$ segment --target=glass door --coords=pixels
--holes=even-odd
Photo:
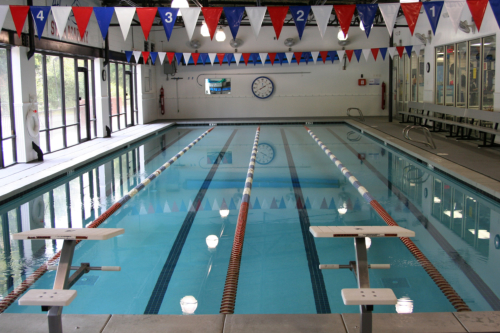
[[[135,125],[134,124],[134,119],[133,96],[134,96],[133,89],[133,84],[132,73],[130,70],[126,70],[125,73],[125,102],[124,104],[126,116],[126,125],[127,127]],[[128,69],[130,68],[125,68]]]
[[[79,118],[80,138],[80,143],[91,139],[90,118],[90,111],[89,86],[88,69],[84,67],[78,67],[78,107],[79,111],[78,114]]]

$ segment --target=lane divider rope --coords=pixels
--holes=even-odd
[[[408,237],[400,237],[400,239],[443,293],[458,312],[467,311],[471,311],[470,309],[464,301],[430,261]],[[340,161],[307,126],[304,126],[311,137],[315,140],[325,153],[335,164],[349,181],[358,191],[361,195],[372,207],[383,220],[390,226],[399,226],[387,212],[369,193]]]
[[[86,227],[89,228],[96,228],[100,225],[115,212],[147,185],[169,167],[178,159],[215,128],[211,127],[196,139],[178,153],[135,187],[126,194],[103,213],[95,220]],[[29,288],[46,272],[48,271],[48,266],[52,266],[59,258],[61,254],[61,250],[29,276],[18,286],[0,301],[0,314],[4,312],[11,304]]]
[[[258,145],[260,132],[260,125],[257,129],[246,179],[236,227],[234,239],[223,293],[220,311],[221,314],[233,314],[234,312],[237,289],[239,276],[241,259],[244,239],[249,205],[256,157],[258,149]]]

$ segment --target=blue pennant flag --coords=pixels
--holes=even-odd
[[[102,38],[105,39],[107,35],[110,23],[113,16],[114,11],[114,7],[94,7],[93,10],[99,27],[102,35]]]
[[[334,61],[337,56],[337,51],[329,51],[328,54],[330,56],[332,64],[333,62],[334,64]]]
[[[379,48],[379,51],[382,56],[382,57],[384,61],[386,56],[387,50],[387,48]]]
[[[413,46],[411,45],[409,46],[405,46],[406,51],[409,58],[411,58],[411,55]]]
[[[309,6],[290,6],[289,8],[295,23],[299,35],[299,39],[301,39],[305,28],[311,7]]]
[[[40,41],[41,38],[45,27],[45,24],[48,18],[51,7],[49,6],[31,6],[30,9],[34,21],[36,25],[38,37]]]
[[[229,67],[232,61],[233,61],[234,55],[233,53],[227,53],[226,52],[225,57],[227,61]]]
[[[303,52],[302,54],[304,59],[306,63],[307,65],[308,63],[308,62],[312,56],[311,52]]]
[[[285,58],[286,60],[286,54],[284,53],[277,53],[277,56],[279,60],[281,66],[284,60]]]
[[[369,37],[369,36],[373,22],[377,12],[378,6],[378,4],[357,4],[356,7],[360,18],[365,29],[366,36]]]
[[[230,29],[234,40],[235,40],[245,11],[245,7],[224,7],[223,9]]]
[[[435,36],[436,29],[438,24],[444,1],[433,1],[431,2],[424,2],[422,3],[425,10],[427,14],[432,30]],[[490,1],[490,4],[494,3]],[[491,7],[492,7],[493,10],[493,4]]]
[[[170,39],[174,25],[176,21],[179,9],[178,8],[162,7],[158,7],[158,11],[168,40]]]
[[[261,209],[261,207],[258,199],[257,197],[253,206],[253,209]]]
[[[490,0],[489,2],[492,10],[496,19],[497,23],[499,26],[500,28],[500,1],[496,0]]]
[[[155,65],[156,57],[157,59],[158,52],[150,52],[150,54],[151,60],[153,65]]]
[[[133,51],[125,51],[125,53],[127,61],[128,62],[130,63],[131,58],[133,53]]]
[[[183,55],[183,53],[177,53],[176,51],[175,56],[177,60],[178,65],[180,65]]]
[[[208,57],[208,53],[200,53],[199,59],[200,59],[204,66],[205,66],[206,61]]]
[[[259,58],[259,54],[257,53],[251,53],[251,57],[254,64],[254,66],[255,66]]]
[[[361,54],[362,54],[362,50],[360,49],[356,49],[358,50],[354,50],[354,52],[358,62],[359,62]]]
[[[230,204],[228,208],[230,209],[228,210],[236,210],[236,206],[233,199],[231,199]]]

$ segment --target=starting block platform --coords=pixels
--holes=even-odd
[[[40,228],[19,233],[12,235],[14,240],[27,240],[52,239],[75,240],[106,240],[125,233],[123,228]]]
[[[384,288],[356,288],[352,289],[342,289],[341,291],[343,300],[345,305],[394,305],[397,303],[397,299],[392,289]]]
[[[36,306],[66,306],[70,305],[72,301],[76,298],[77,294],[77,290],[65,290],[43,289],[31,289],[24,295],[19,299],[18,303],[19,305]]]
[[[416,235],[413,231],[397,226],[311,226],[310,231],[314,237],[323,238],[362,237],[413,237]]]

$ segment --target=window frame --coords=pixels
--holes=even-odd
[[[109,121],[111,132],[116,132],[136,125],[139,123],[138,114],[137,85],[137,67],[135,64],[118,61],[110,61],[108,71],[108,89],[110,98],[109,99]],[[128,93],[131,94],[132,101],[131,120],[132,120],[131,125],[127,124],[127,111],[130,106],[126,106],[124,112],[120,114],[120,98],[125,104],[127,101],[126,96],[120,96],[120,85],[119,81],[120,79],[119,70],[122,69],[122,82],[124,93]],[[115,66],[115,79],[116,89],[115,94],[117,112],[113,115],[113,107],[111,89],[111,66]],[[126,84],[126,75],[130,75],[130,80],[132,80],[132,86],[133,92],[131,93],[128,86]],[[114,128],[113,123],[113,118],[117,116],[117,129]],[[122,126],[120,117],[124,117],[125,127]],[[130,70],[126,70],[126,66],[130,66]]]
[[[6,66],[7,70],[8,90],[9,100],[8,107],[9,107],[11,131],[10,135],[5,138],[2,127],[1,111],[1,103],[0,106],[0,169],[13,165],[17,164],[17,149],[16,132],[15,123],[14,100],[13,91],[12,68],[12,62],[11,47],[8,45],[0,45],[0,49],[1,48],[6,50],[6,59],[7,63]],[[12,140],[12,155],[13,163],[5,166],[5,159],[4,155],[3,142],[8,140]]]

